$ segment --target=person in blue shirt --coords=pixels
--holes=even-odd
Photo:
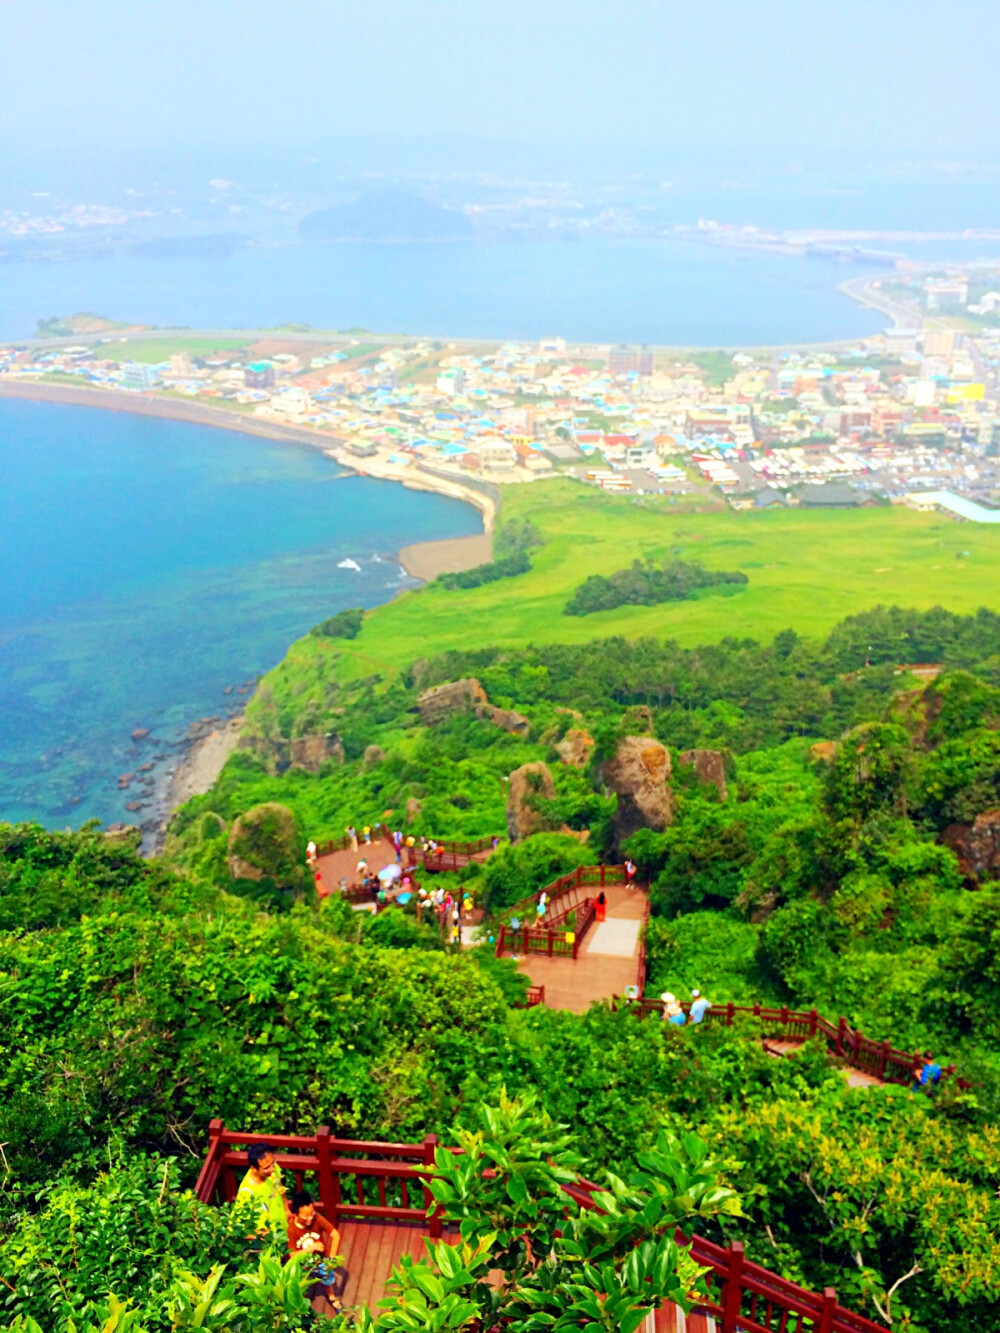
[[[661,996],[663,1007],[663,1021],[679,1026],[685,1025],[686,1020],[683,1010],[673,994],[665,991]]]
[[[689,1008],[690,1020],[693,1024],[698,1024],[702,1023],[707,1012],[711,1007],[711,1002],[702,996],[700,990],[694,988],[691,993],[692,998],[691,1003]]]
[[[927,1052],[923,1057],[922,1063],[914,1072],[914,1091],[918,1088],[928,1095],[932,1095],[941,1079],[942,1075],[942,1068],[931,1053]]]

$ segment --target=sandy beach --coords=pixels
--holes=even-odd
[[[402,548],[398,554],[399,562],[410,576],[428,581],[445,572],[461,572],[492,560],[492,537],[486,533],[470,537],[418,543]]]

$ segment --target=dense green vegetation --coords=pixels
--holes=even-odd
[[[504,488],[503,526],[531,524],[544,544],[533,550],[530,572],[472,589],[446,589],[436,582],[368,612],[356,641],[343,644],[334,675],[340,682],[405,670],[418,655],[431,656],[448,650],[564,643],[582,645],[594,638],[620,635],[674,640],[688,648],[714,643],[734,634],[764,642],[792,626],[802,636],[823,640],[843,618],[891,601],[926,611],[938,605],[969,614],[982,605],[1000,611],[993,573],[1000,557],[1000,529],[986,524],[963,524],[897,507],[805,512],[793,509],[691,513],[671,504],[671,496],[620,497],[565,479]],[[739,568],[750,578],[735,600],[715,595],[651,606],[625,605],[587,617],[563,616],[563,607],[583,580],[641,559],[699,561],[709,570]],[[291,647],[286,660],[295,670],[309,675],[317,642],[308,636]],[[496,559],[508,554],[500,531],[493,551]],[[908,645],[901,639],[896,651],[907,654]],[[902,654],[898,661],[922,660]]]
[[[707,571],[700,563],[666,559],[660,563],[636,561],[627,569],[619,570],[608,576],[592,575],[578,587],[563,609],[566,615],[583,616],[625,605],[648,605],[685,600],[707,590],[747,584],[747,576],[741,572]]]
[[[502,579],[515,577],[528,572],[531,567],[530,556],[524,551],[518,551],[494,561],[485,563],[464,571],[440,574],[436,582],[451,590],[475,588]]]
[[[349,608],[337,613],[321,622],[312,629],[311,633],[317,637],[345,638],[350,639],[356,638],[362,626],[364,612],[362,608]]]
[[[697,1226],[715,1239],[742,1239],[753,1259],[814,1288],[835,1284],[844,1303],[916,1331],[996,1329],[1000,1289],[1000,1020],[1000,891],[990,858],[974,873],[950,849],[955,829],[1000,806],[1000,615],[880,608],[849,617],[815,640],[787,628],[766,642],[734,635],[696,647],[651,636],[531,645],[445,641],[418,660],[368,657],[372,614],[355,640],[312,634],[264,679],[248,711],[248,747],[233,754],[213,791],[188,803],[173,820],[167,859],[145,861],[92,826],[74,834],[0,828],[0,1301],[8,1317],[63,1332],[130,1327],[112,1299],[130,1302],[137,1331],[193,1327],[201,1303],[205,1328],[308,1328],[301,1278],[271,1255],[247,1260],[239,1216],[201,1206],[189,1195],[211,1116],[270,1133],[327,1124],[339,1135],[414,1141],[432,1130],[450,1144],[482,1128],[483,1106],[508,1107],[485,1141],[524,1132],[595,1179],[609,1168],[639,1189],[693,1168],[700,1148],[675,1146],[693,1129],[716,1164],[709,1173],[741,1206],[702,1210]],[[427,924],[398,908],[368,922],[336,897],[319,903],[302,871],[303,844],[382,820],[445,839],[506,834],[504,777],[528,761],[548,765],[555,794],[533,800],[543,831],[442,882],[464,886],[497,915],[571,866],[610,855],[614,806],[601,767],[624,735],[657,737],[671,752],[674,820],[664,831],[642,830],[625,845],[651,883],[649,991],[700,987],[715,1001],[774,1000],[844,1015],[870,1036],[955,1061],[973,1086],[946,1083],[933,1100],[896,1088],[851,1089],[818,1049],[775,1061],[744,1026],[678,1030],[597,1005],[586,1015],[517,1007],[525,981],[487,948],[453,953]],[[527,735],[459,706],[429,726],[418,709],[427,688],[474,675],[494,705],[527,719]],[[485,1213],[497,1210],[470,1176],[449,1182],[475,1251]],[[333,734],[342,742],[317,772],[287,766],[292,741]],[[483,1309],[482,1265],[474,1254],[440,1299]],[[680,754],[697,747],[721,752],[726,790],[700,782]],[[626,1301],[617,1250],[600,1269],[605,1298]],[[556,749],[572,730],[593,742],[581,768]],[[435,621],[444,595],[432,586],[413,600]],[[901,662],[942,664],[929,684],[898,668]],[[517,1141],[542,1195],[544,1166]],[[506,1253],[518,1283],[531,1287],[511,1243]],[[549,534],[523,587],[551,557]],[[407,1326],[387,1310],[383,1333]]]

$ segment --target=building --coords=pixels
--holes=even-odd
[[[170,360],[170,368],[171,374],[179,376],[186,376],[190,374],[192,369],[191,360],[189,353],[184,351],[171,355]]]
[[[121,384],[124,389],[135,391],[144,391],[154,387],[161,382],[161,368],[156,365],[131,361],[126,361],[121,368]]]
[[[272,387],[275,382],[275,372],[274,365],[269,361],[261,361],[247,364],[244,370],[244,383],[247,388],[266,389]]]
[[[968,303],[968,280],[962,277],[951,279],[927,282],[924,290],[927,311],[956,311],[964,308]]]

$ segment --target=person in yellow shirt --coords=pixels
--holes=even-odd
[[[274,1237],[284,1240],[287,1235],[288,1215],[289,1209],[280,1168],[276,1164],[273,1149],[267,1144],[255,1143],[250,1146],[247,1153],[248,1169],[238,1188],[236,1202],[252,1202],[256,1210],[256,1234],[262,1238]]]

